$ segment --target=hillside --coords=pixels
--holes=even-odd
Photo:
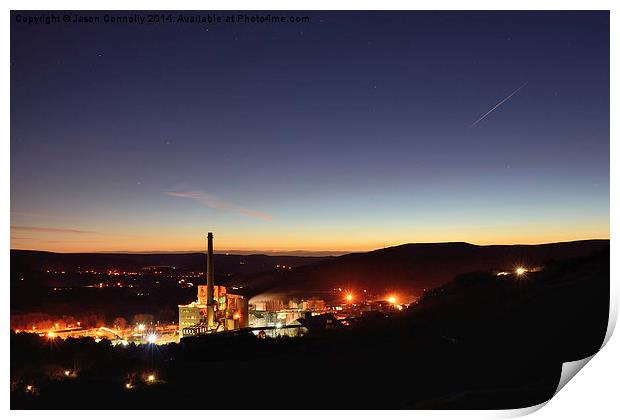
[[[160,266],[173,267],[180,271],[205,271],[206,257],[204,253],[144,254],[98,253],[59,253],[39,251],[19,250],[11,250],[11,274],[19,274],[49,270],[58,271],[69,271],[87,270],[106,271],[112,269],[127,271],[136,271],[146,267]],[[295,267],[324,260],[330,257],[282,256],[271,256],[260,254],[251,255],[215,254],[214,259],[216,274],[223,276],[273,270],[277,264]]]
[[[479,246],[466,243],[435,243],[409,244],[363,253],[348,254],[281,272],[248,274],[243,278],[258,291],[266,293],[302,293],[320,295],[329,293],[336,288],[356,290],[367,289],[377,293],[388,291],[406,291],[416,295],[421,295],[425,289],[429,289],[450,281],[458,274],[476,271],[499,270],[511,270],[518,265],[531,266],[544,265],[551,261],[589,255],[595,251],[609,246],[609,240],[587,240],[580,241],[534,245],[505,245]]]

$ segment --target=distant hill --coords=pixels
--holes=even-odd
[[[595,251],[609,246],[609,240],[587,240],[580,241],[534,245],[504,245],[478,246],[463,242],[407,244],[363,253],[353,253],[335,257],[320,257],[214,254],[216,279],[225,283],[227,278],[247,285],[251,294],[269,293],[322,295],[331,293],[336,288],[358,290],[367,289],[375,293],[405,291],[414,295],[421,295],[425,289],[433,288],[445,283],[462,273],[485,270],[510,270],[518,265],[533,266],[545,264],[550,261],[590,255]],[[103,270],[114,269],[129,271],[151,266],[167,266],[188,271],[203,271],[205,267],[205,253],[148,254],[96,253],[58,253],[38,251],[11,250],[11,279],[29,273],[47,270],[62,270],[71,271],[87,269]],[[292,269],[276,270],[276,265],[284,265]]]
[[[596,251],[609,246],[609,240],[585,240],[580,241],[544,244],[540,245],[504,245],[478,246],[463,242],[407,244],[365,253],[353,253],[303,266],[291,270],[269,273],[249,274],[243,277],[257,292],[272,293],[307,293],[319,295],[332,292],[334,288],[357,290],[367,289],[377,293],[388,291],[406,291],[420,296],[425,289],[433,288],[451,280],[458,274],[483,270],[513,270],[517,265],[532,266],[542,265],[551,261],[589,255]]]
[[[11,274],[49,270],[66,271],[73,271],[91,269],[101,271],[113,269],[128,271],[138,270],[145,267],[160,266],[175,267],[179,270],[188,271],[205,271],[206,257],[205,253],[142,254],[106,253],[59,253],[39,251],[19,250],[11,250]],[[253,255],[238,255],[214,254],[214,260],[216,275],[223,276],[273,270],[277,264],[295,267],[328,259],[328,257],[283,256]]]

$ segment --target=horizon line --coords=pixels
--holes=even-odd
[[[491,246],[529,246],[546,245],[566,243],[592,241],[610,241],[610,238],[588,238],[586,239],[580,239],[560,241],[535,243],[510,243],[480,244],[464,241],[415,242],[409,242],[364,250],[353,251],[331,250],[315,250],[317,251],[299,249],[293,250],[253,250],[227,249],[216,251],[215,254],[226,255],[258,255],[287,256],[294,254],[309,254],[306,256],[316,256],[316,254],[324,254],[321,256],[337,256],[355,253],[363,253],[375,251],[407,245],[438,244],[465,244],[482,247]],[[18,251],[41,252],[60,254],[185,254],[206,253],[206,250],[144,250],[132,251],[126,250],[94,251],[73,251],[65,252],[36,249],[10,248],[10,251]]]

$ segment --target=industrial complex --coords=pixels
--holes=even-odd
[[[227,292],[226,287],[215,285],[213,254],[213,235],[210,231],[207,236],[206,279],[206,285],[198,285],[197,301],[179,306],[179,338],[201,334],[233,330],[248,327],[248,299],[241,295]]]

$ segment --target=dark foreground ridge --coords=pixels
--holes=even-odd
[[[609,305],[609,246],[588,256],[550,262],[543,271],[523,275],[498,276],[485,271],[460,275],[443,286],[426,292],[418,304],[403,312],[364,318],[350,326],[311,330],[304,338],[261,339],[249,333],[201,337],[185,340],[179,345],[113,347],[106,340],[99,343],[87,339],[58,341],[27,334],[11,334],[11,408],[152,409],[160,408],[179,409],[394,409],[398,408],[477,409],[519,408],[540,403],[550,398],[557,387],[562,363],[591,355],[600,348],[606,331]],[[61,374],[69,368],[70,375]]]

